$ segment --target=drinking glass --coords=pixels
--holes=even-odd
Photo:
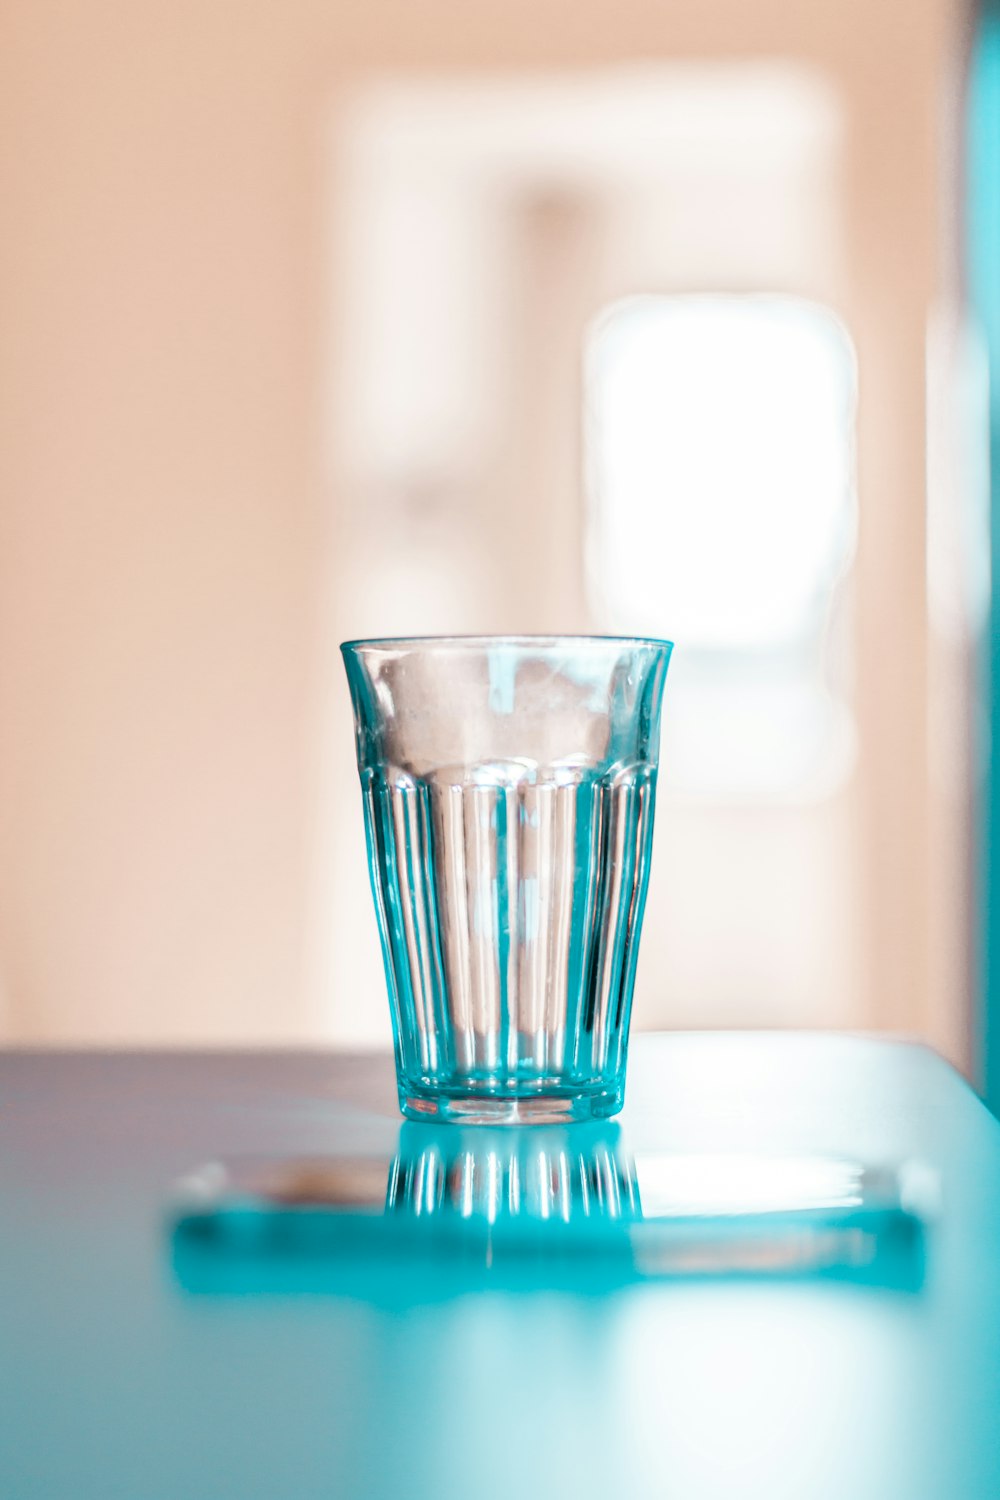
[[[400,1107],[410,1118],[485,1123],[601,1118],[622,1106],[631,1002],[650,861],[662,691],[672,646],[666,641],[635,638],[499,636],[363,640],[342,645],[353,704],[370,872],[391,1007]]]

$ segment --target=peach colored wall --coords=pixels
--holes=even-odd
[[[348,8],[297,0],[284,4],[7,0],[0,60],[0,298],[0,1032],[16,1039],[297,1039],[323,1033],[331,1013],[323,959],[322,819],[331,791],[323,768],[340,686],[332,639],[338,532],[347,524],[324,478],[327,305],[326,129],[338,94],[371,68],[553,66],[643,57],[793,55],[829,71],[856,104],[851,200],[866,231],[855,249],[878,273],[849,280],[848,299],[875,402],[862,411],[862,484],[911,499],[873,512],[860,612],[873,628],[860,691],[875,765],[870,798],[889,798],[890,841],[872,843],[869,960],[873,1019],[932,1031],[922,939],[929,899],[925,827],[923,535],[922,327],[937,268],[935,110],[956,10],[948,1],[723,0],[663,6],[651,0],[424,0],[373,0]],[[903,568],[909,581],[886,605],[880,584],[888,565]]]
[[[312,784],[309,723],[315,694],[318,573],[324,518],[315,480],[316,252],[315,123],[320,101],[301,96],[292,64],[305,39],[286,34],[265,7],[29,3],[7,5],[0,88],[4,120],[0,286],[3,296],[0,593],[0,816],[0,960],[9,1032],[23,1038],[300,1035],[314,1023],[317,998],[303,988],[303,911]]]

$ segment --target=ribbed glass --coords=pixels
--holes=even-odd
[[[484,1226],[504,1225],[527,1233],[540,1222],[597,1225],[635,1221],[642,1216],[634,1162],[625,1148],[617,1125],[549,1126],[530,1132],[502,1130],[466,1130],[408,1123],[402,1127],[398,1152],[387,1177],[386,1211],[408,1219],[438,1221],[456,1218]]]
[[[612,1114],[621,1107],[631,1001],[649,867],[662,689],[671,648],[667,642],[589,637],[455,637],[347,643],[343,649],[353,701],[371,875],[393,1018],[401,1108],[410,1116],[484,1121],[582,1118]]]

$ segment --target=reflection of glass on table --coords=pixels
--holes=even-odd
[[[925,1230],[936,1212],[936,1180],[918,1163],[876,1168],[831,1157],[631,1153],[617,1125],[535,1127],[529,1131],[404,1124],[393,1158],[343,1156],[299,1161],[210,1164],[180,1185],[174,1244],[206,1254],[214,1277],[230,1257],[244,1272],[252,1260],[269,1276],[308,1262],[330,1291],[355,1257],[374,1275],[379,1264],[390,1275],[403,1257],[412,1270],[424,1262],[446,1276],[479,1268],[539,1271],[570,1286],[601,1276],[616,1281],[679,1276],[833,1276],[916,1291],[923,1276]]]

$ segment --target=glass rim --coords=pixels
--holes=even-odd
[[[480,649],[501,646],[530,649],[548,649],[573,646],[584,648],[605,645],[622,647],[643,648],[672,652],[675,643],[662,637],[587,633],[515,633],[471,634],[439,634],[359,638],[347,640],[340,644],[341,653],[356,653],[365,650],[420,648],[429,646]]]

